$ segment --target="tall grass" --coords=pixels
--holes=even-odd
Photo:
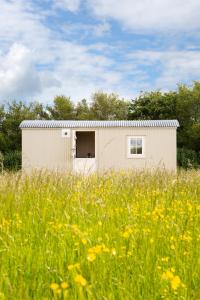
[[[200,299],[200,172],[196,171],[181,172],[177,175],[157,173],[153,175],[148,173],[110,173],[102,176],[80,177],[69,175],[48,174],[40,173],[30,176],[26,176],[20,173],[14,174],[5,174],[0,176],[0,299],[15,299],[19,300],[34,299],[96,299],[100,300],[133,299]]]

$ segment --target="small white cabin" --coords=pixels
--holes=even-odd
[[[89,173],[97,171],[102,172],[110,170],[153,169],[165,169],[169,171],[176,171],[177,163],[177,151],[176,132],[179,125],[178,120],[167,120],[117,121],[80,121],[68,120],[64,121],[44,120],[25,120],[20,125],[22,132],[22,168],[28,172],[35,169]]]

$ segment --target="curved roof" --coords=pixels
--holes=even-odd
[[[26,128],[86,128],[107,127],[175,127],[179,127],[179,122],[176,120],[121,120],[108,120],[110,121],[104,120],[101,121],[97,120],[25,120],[21,122],[20,127],[21,129]]]

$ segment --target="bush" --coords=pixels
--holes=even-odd
[[[0,152],[0,170],[2,173],[3,169],[3,165],[4,157],[1,151]]]
[[[200,153],[195,152],[194,150],[183,148],[179,148],[178,151],[177,155],[178,165],[186,169],[192,168],[196,168],[200,166]]]
[[[6,153],[5,155],[4,153],[4,162],[3,160],[4,168],[5,170],[16,171],[20,169],[21,169],[21,151],[15,150],[16,151],[11,151]]]

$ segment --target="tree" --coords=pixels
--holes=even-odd
[[[70,98],[63,95],[59,96],[57,96],[55,97],[53,102],[54,102],[53,106],[47,106],[47,111],[48,109],[50,119],[59,120],[67,120],[74,119],[75,115],[75,111],[73,103]]]
[[[0,151],[0,172],[2,173],[4,169],[4,157],[2,153]]]
[[[177,91],[173,92],[169,92],[161,93],[160,91],[156,91],[148,93],[144,93],[134,100],[133,100],[129,107],[129,119],[178,119],[180,126],[178,130],[178,147],[182,148],[191,149],[200,152],[200,87],[200,82],[195,82],[191,87],[184,85],[178,85]]]
[[[5,115],[5,109],[4,105],[1,105],[0,108],[0,124],[1,124]]]
[[[14,169],[16,170],[20,168],[21,164],[21,131],[19,127],[20,123],[25,119],[44,119],[48,118],[48,115],[43,106],[43,105],[37,102],[31,103],[27,105],[21,101],[19,102],[13,101],[0,108],[0,152],[3,156],[5,168]]]
[[[4,142],[4,137],[2,129],[3,122],[5,115],[4,105],[1,105],[0,108],[0,152],[2,147],[1,146]]]
[[[127,119],[128,113],[128,102],[123,99],[120,99],[118,95],[114,94],[109,94],[101,92],[97,92],[92,95],[91,112],[92,119],[103,120],[104,120]]]
[[[2,123],[0,135],[0,150],[3,153],[16,150],[21,150],[21,131],[19,127],[20,123],[25,119],[44,119],[48,116],[44,109],[43,105],[36,102],[32,103],[28,105],[20,101],[20,102],[13,101],[5,106],[3,114],[0,110],[0,118],[2,118]]]
[[[178,144],[180,147],[184,147],[198,151],[200,151],[200,142],[199,144],[200,136],[200,132],[198,129],[200,126],[200,83],[195,81],[192,87],[188,87],[185,85],[179,85],[177,93],[177,110],[176,114],[181,126],[179,130],[178,140]]]
[[[76,107],[75,111],[76,109],[76,119],[79,120],[89,120],[91,117],[90,107],[89,107],[86,99],[83,99],[77,103]]]
[[[153,119],[151,120],[159,119],[157,120],[166,119],[174,119],[176,116],[176,108],[177,96],[175,92],[171,92],[162,94],[160,91],[153,91],[155,92],[150,92],[142,93],[139,97],[134,100],[132,100],[132,102],[129,107],[129,119]]]

